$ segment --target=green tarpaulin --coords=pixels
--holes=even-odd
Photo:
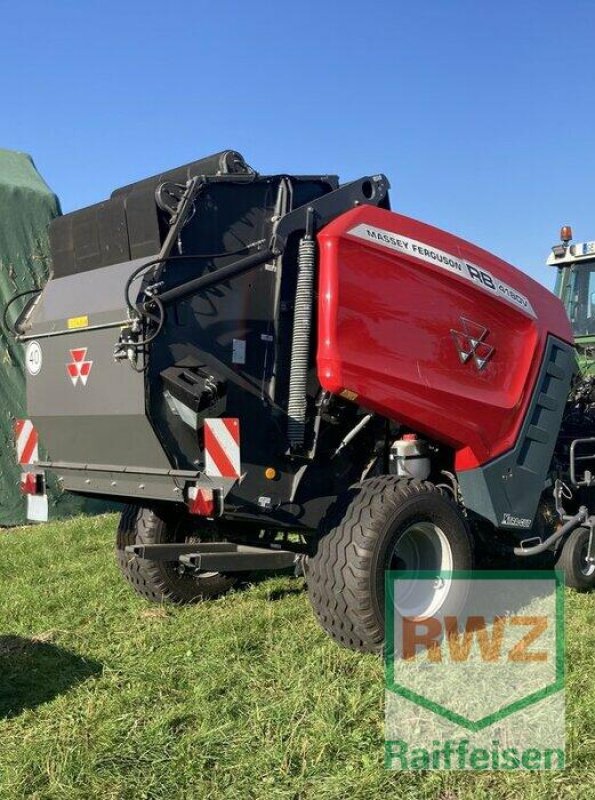
[[[59,201],[37,171],[29,155],[0,149],[0,314],[4,309],[6,304],[16,293],[44,285],[49,269],[49,260],[47,232],[50,221],[60,213]],[[25,381],[23,363],[23,348],[1,327],[0,335],[0,527],[25,523],[26,502],[19,490],[21,470],[16,459],[14,428],[15,420],[26,417]],[[66,516],[83,510],[83,501],[62,493],[56,483],[49,480],[49,518]],[[11,319],[23,308],[24,299],[13,305]],[[41,442],[40,455],[42,459],[46,456]]]

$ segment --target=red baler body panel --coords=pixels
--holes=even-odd
[[[572,330],[563,306],[552,293],[501,259],[455,236],[402,215],[369,206],[361,206],[338,217],[318,234],[320,254],[317,367],[321,386],[335,394],[346,390],[356,394],[358,403],[455,448],[457,470],[472,469],[506,452],[514,445],[523,422],[540,367],[548,334],[572,343]],[[473,355],[463,362],[458,342],[466,342],[471,350],[483,330],[483,337],[476,352],[487,359],[480,369]]]

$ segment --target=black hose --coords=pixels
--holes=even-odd
[[[41,288],[34,288],[36,289],[26,290],[17,294],[11,298],[5,306],[3,313],[3,326],[7,332],[9,332],[13,337],[17,337],[20,333],[16,329],[9,324],[7,315],[10,308],[17,300],[23,297],[35,294],[39,294],[42,290]]]

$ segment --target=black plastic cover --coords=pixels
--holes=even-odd
[[[225,394],[225,381],[219,380],[211,373],[204,372],[197,368],[173,366],[163,371],[162,378],[165,387],[172,396],[197,413],[209,408]]]
[[[570,344],[549,335],[541,369],[521,432],[514,448],[505,454],[484,465],[457,474],[466,507],[488,520],[496,527],[524,532],[531,530],[541,495],[546,487],[552,458],[575,369],[575,351]]]
[[[249,174],[251,171],[241,154],[233,150],[225,150],[218,153],[150,177],[117,189],[112,192],[112,198],[130,194],[131,192],[149,188],[154,192],[161,183],[169,182],[186,184],[192,177],[203,175],[207,176]]]
[[[159,252],[168,222],[157,206],[155,199],[155,191],[163,182],[179,182],[184,184],[192,177],[199,175],[249,174],[250,169],[237,151],[227,150],[115,190],[110,199],[55,219],[51,224],[49,231],[54,277],[58,278],[144,257],[155,255]]]

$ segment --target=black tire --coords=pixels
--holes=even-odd
[[[586,562],[590,532],[588,528],[580,527],[572,531],[564,543],[557,559],[556,567],[564,571],[566,586],[579,591],[589,591],[595,587],[595,566]]]
[[[307,578],[309,596],[316,615],[324,630],[343,646],[360,651],[379,652],[384,644],[384,582],[386,569],[403,569],[403,564],[393,563],[395,546],[420,523],[438,527],[446,538],[450,550],[452,570],[471,570],[473,565],[472,538],[465,519],[453,501],[429,482],[399,479],[394,476],[381,476],[366,480],[354,487],[340,499],[323,524],[315,554],[307,560]],[[463,601],[452,596],[453,607]],[[453,585],[453,595],[462,590]],[[435,568],[429,565],[425,569]]]
[[[116,554],[118,565],[123,575],[137,593],[149,601],[161,603],[166,602],[178,604],[189,603],[219,595],[229,590],[236,582],[235,578],[217,573],[210,573],[196,576],[190,573],[180,575],[177,562],[153,561],[132,556],[124,550],[127,546],[135,544],[154,544],[200,540],[200,534],[190,528],[187,522],[183,517],[129,504],[123,511],[117,533]]]

